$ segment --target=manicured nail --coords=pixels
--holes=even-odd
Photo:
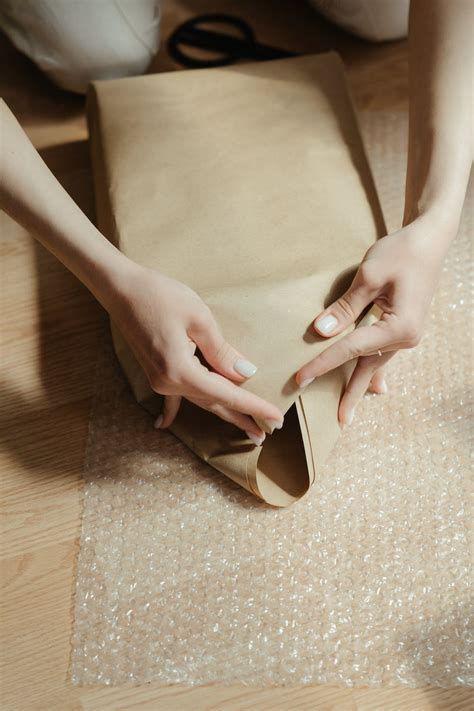
[[[154,426],[156,429],[160,428],[163,421],[163,416],[161,413],[156,420],[155,419]]]
[[[300,388],[304,388],[313,382],[315,378],[314,377],[303,380],[300,384]]]
[[[280,430],[283,426],[283,422],[278,420],[268,419],[269,420],[264,420],[263,422],[268,428],[270,432],[270,435],[276,429]]]
[[[385,378],[383,378],[379,385],[380,392],[384,394],[388,392],[388,387]]]
[[[245,432],[247,436],[255,445],[260,446],[263,442],[265,438],[265,434],[261,437],[260,437],[253,433],[248,431]]]
[[[239,359],[235,361],[234,366],[235,371],[244,377],[248,378],[253,376],[257,371],[257,366],[245,359]]]
[[[349,426],[352,424],[355,412],[355,409],[353,408],[350,410],[349,410],[346,416],[344,424]]]
[[[332,315],[328,315],[314,322],[315,327],[325,335],[331,333],[335,328],[338,324],[338,320]]]

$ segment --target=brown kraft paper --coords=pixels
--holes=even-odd
[[[175,72],[126,79],[94,82],[89,91],[88,107],[99,229],[131,259],[181,281],[195,290],[210,307],[227,341],[258,366],[257,374],[242,386],[280,407],[285,414],[285,424],[257,448],[241,430],[185,400],[170,430],[206,462],[272,506],[288,506],[307,492],[339,435],[338,404],[355,362],[349,362],[316,380],[302,391],[293,377],[299,368],[335,340],[318,337],[311,325],[316,314],[345,291],[370,244],[385,233],[383,218],[350,99],[340,57],[333,53],[229,67]],[[163,398],[153,392],[127,344],[112,324],[116,353],[138,401],[156,415],[160,410]],[[360,323],[376,318],[371,312]]]

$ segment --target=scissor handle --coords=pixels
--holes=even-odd
[[[243,57],[249,56],[249,48],[255,45],[254,33],[250,26],[243,20],[235,16],[226,14],[204,14],[189,20],[180,25],[171,36],[168,43],[168,50],[173,59],[185,66],[192,68],[208,68],[228,65]],[[196,58],[185,53],[181,48],[181,44],[187,45],[211,51],[220,53],[219,57],[211,59]],[[203,29],[199,25],[211,23],[228,25],[239,30],[241,36],[237,37]]]

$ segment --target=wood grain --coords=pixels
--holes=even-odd
[[[153,684],[121,688],[73,688],[68,675],[73,596],[81,513],[82,469],[92,391],[92,380],[99,336],[107,321],[104,313],[84,287],[26,233],[2,214],[0,218],[2,269],[2,324],[1,335],[2,393],[0,416],[2,425],[1,488],[2,511],[1,528],[1,708],[5,711],[102,711],[125,709],[260,711],[287,709],[334,711],[461,711],[472,707],[472,694],[464,689],[356,689],[319,686],[255,689],[242,686],[162,687]],[[405,41],[372,46],[342,33],[318,17],[307,5],[289,0],[234,1],[171,0],[164,6],[163,37],[184,18],[207,10],[233,11],[251,22],[261,40],[304,53],[337,48],[346,64],[358,109],[404,109],[407,101],[407,58]],[[94,213],[83,99],[58,90],[2,36],[0,40],[0,91],[55,174],[89,215]],[[153,65],[155,70],[175,69],[163,50]]]

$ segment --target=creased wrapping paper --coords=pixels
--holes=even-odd
[[[311,326],[314,316],[347,288],[368,246],[386,230],[338,55],[326,54],[207,70],[179,72],[95,83],[90,90],[88,105],[99,227],[132,260],[182,281],[195,290],[211,308],[227,340],[260,367],[256,375],[242,386],[276,404],[286,414],[284,426],[257,448],[238,428],[185,401],[171,431],[208,463],[268,503],[286,507],[306,493],[338,437],[337,405],[354,364],[349,363],[317,379],[302,392],[295,383],[294,372],[331,342],[316,335]],[[115,349],[138,401],[156,414],[162,406],[120,334],[113,328]]]

